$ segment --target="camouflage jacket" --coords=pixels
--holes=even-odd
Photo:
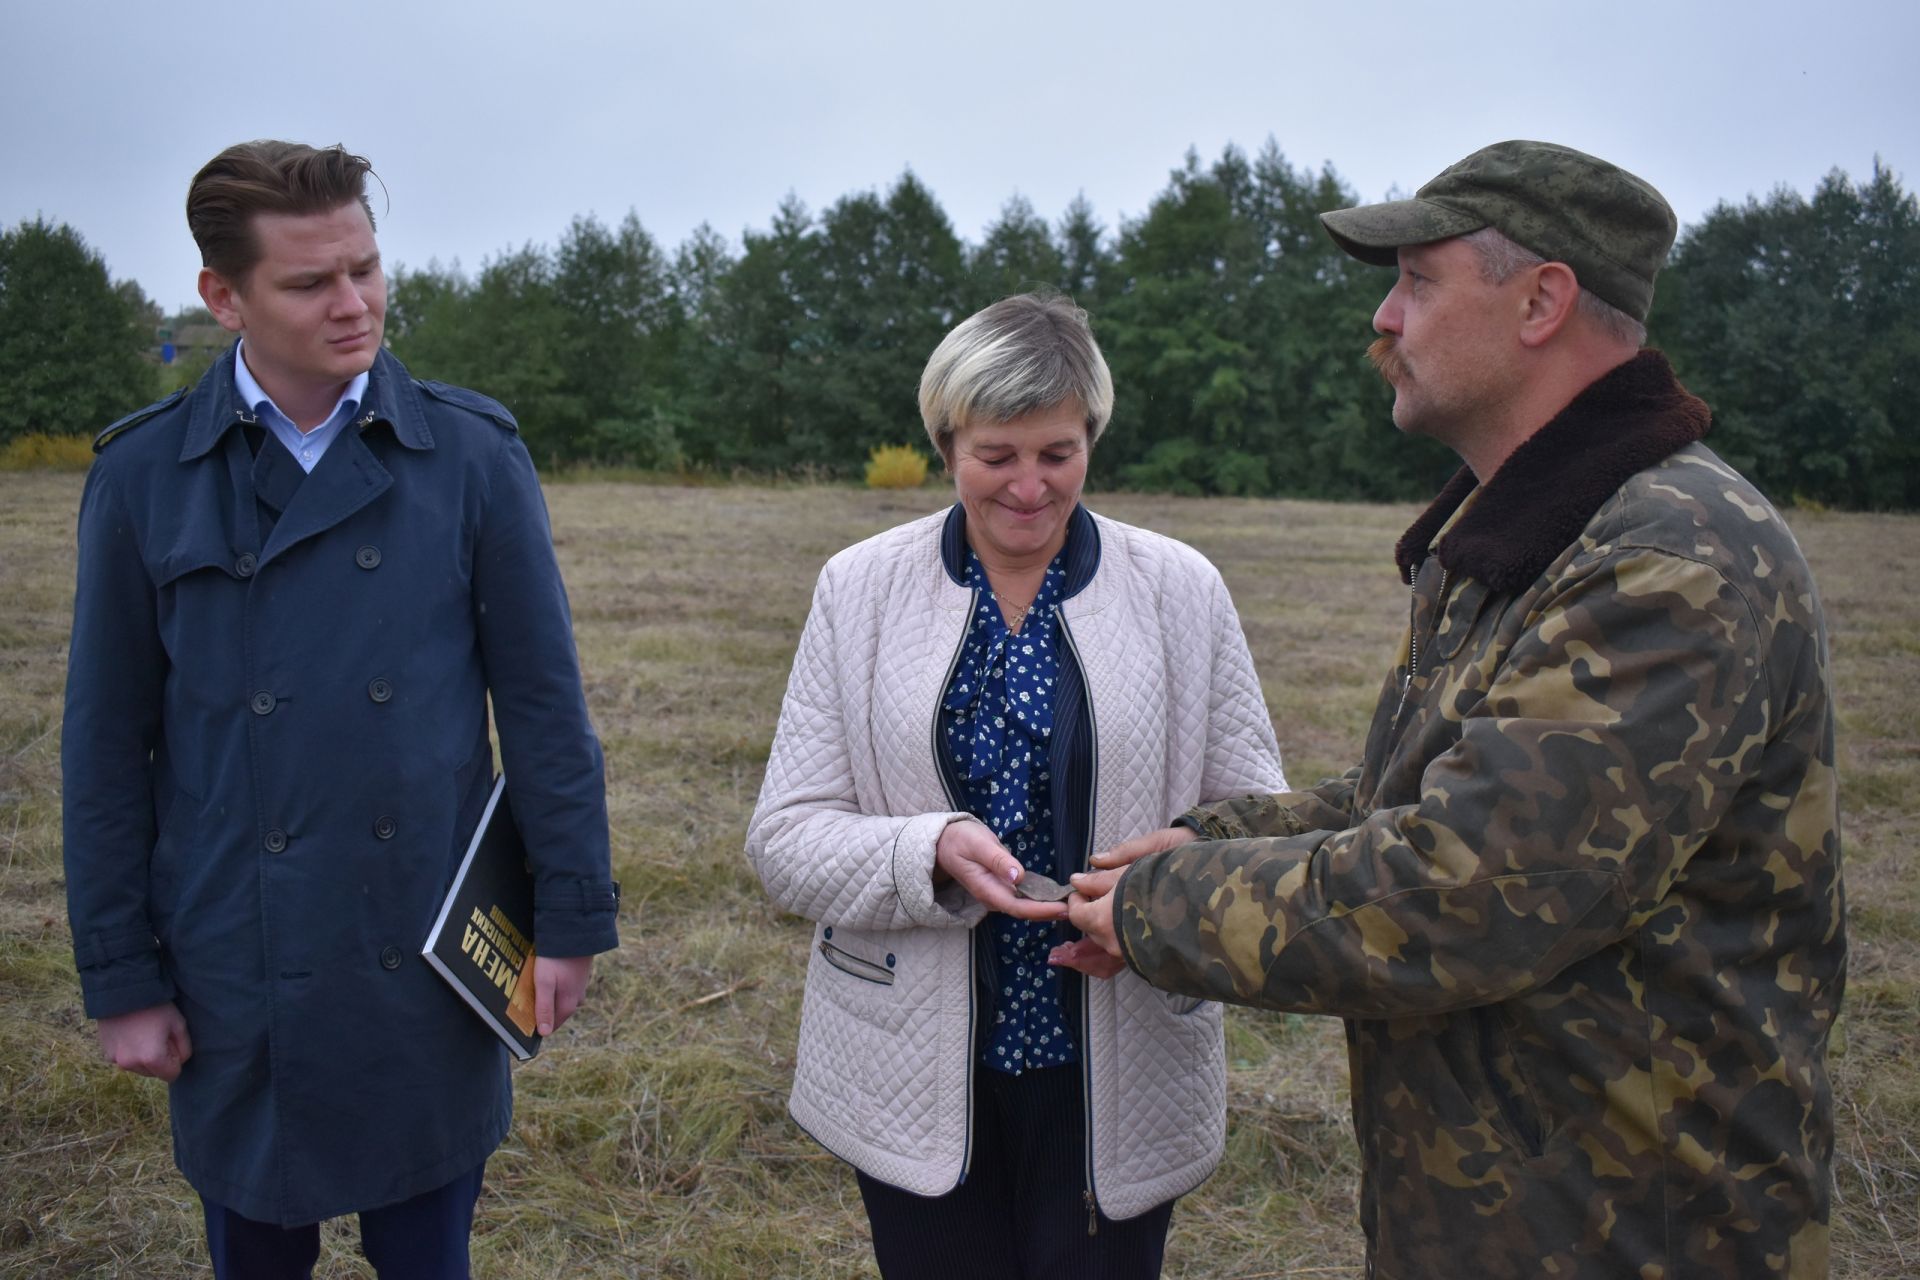
[[[1821,1277],[1827,1270],[1832,1114],[1824,1051],[1841,995],[1846,958],[1826,637],[1814,585],[1795,539],[1764,498],[1701,443],[1709,415],[1651,350],[1597,380],[1477,490],[1464,470],[1399,544],[1413,589],[1410,640],[1383,689],[1361,766],[1310,791],[1229,800],[1187,814],[1206,839],[1135,863],[1113,896],[1127,962],[1152,983],[1177,993],[1347,1018],[1355,1124],[1364,1164],[1361,1216],[1376,1277]]]

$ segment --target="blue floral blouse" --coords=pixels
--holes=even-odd
[[[1050,756],[1058,665],[1056,609],[1065,583],[1064,552],[1051,563],[1019,633],[1007,629],[978,556],[968,549],[964,581],[978,591],[979,601],[942,704],[942,738],[963,783],[965,809],[984,822],[1026,868],[1056,875]],[[1062,1012],[1059,974],[1046,962],[1055,934],[1053,923],[993,914],[987,922],[998,974],[997,1003],[983,1058],[986,1066],[1009,1073],[1076,1062],[1078,1058]]]

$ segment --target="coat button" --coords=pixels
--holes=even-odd
[[[373,831],[376,837],[381,840],[390,840],[396,834],[397,824],[391,816],[383,815],[376,819],[373,825]]]
[[[381,553],[377,547],[370,544],[359,546],[355,556],[356,565],[365,570],[375,569],[381,562]]]
[[[388,970],[396,970],[402,962],[402,954],[398,948],[393,946],[387,946],[380,952],[380,961],[383,967]]]
[[[368,684],[368,693],[371,700],[377,703],[385,703],[391,699],[393,691],[390,681],[385,678],[376,678]]]
[[[265,835],[263,841],[263,846],[268,853],[277,854],[283,852],[288,844],[288,838],[284,831],[276,828],[268,831]]]
[[[250,700],[250,707],[254,714],[264,716],[272,713],[277,705],[277,699],[271,692],[262,690],[253,694]]]
[[[257,565],[257,558],[251,553],[244,553],[235,560],[234,571],[237,576],[243,579],[250,578],[255,572]]]

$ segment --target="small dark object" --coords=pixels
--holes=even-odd
[[[1073,891],[1071,886],[1061,884],[1039,872],[1027,871],[1014,887],[1016,896],[1036,901],[1047,902],[1064,901]]]

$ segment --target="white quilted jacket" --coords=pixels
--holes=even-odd
[[[761,795],[748,833],[747,852],[775,903],[816,922],[805,987],[791,1115],[826,1148],[879,1180],[931,1197],[955,1188],[967,1167],[974,1029],[971,929],[986,911],[953,884],[934,892],[935,842],[948,821],[966,818],[946,793],[934,756],[938,705],[964,635],[974,598],[941,564],[942,512],[890,530],[835,555],[822,570],[791,674]],[[1093,850],[1165,825],[1194,804],[1246,793],[1285,792],[1275,738],[1234,607],[1215,568],[1194,550],[1163,536],[1095,516],[1101,551],[1097,572],[1061,609],[1086,682],[1096,745]],[[1076,1029],[1090,1104],[1089,1188],[1109,1218],[1130,1218],[1193,1188],[1215,1168],[1224,1149],[1224,1053],[1220,1007],[1158,992],[1129,970],[1108,981],[1088,981],[1084,1023]]]

